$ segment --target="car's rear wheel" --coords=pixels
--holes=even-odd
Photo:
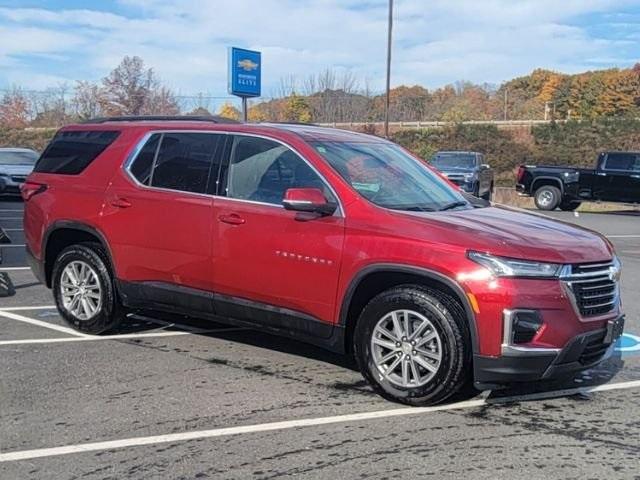
[[[558,207],[561,201],[562,195],[560,189],[554,186],[550,185],[546,185],[537,189],[534,195],[534,200],[536,205],[538,209],[547,211],[551,211]]]
[[[565,211],[575,211],[581,204],[581,202],[577,201],[566,201],[568,202],[562,201],[559,206],[560,210]]]
[[[89,243],[83,243],[67,247],[58,256],[54,265],[52,277],[52,286],[56,305],[61,316],[75,329],[84,333],[99,334],[116,327],[124,317],[124,313],[118,301],[113,278],[106,253],[99,244]]]
[[[356,358],[363,375],[381,395],[388,399],[411,405],[430,405],[442,402],[457,392],[469,381],[471,349],[462,308],[455,300],[439,291],[415,285],[405,285],[388,290],[378,295],[363,309],[357,324],[354,339]]]

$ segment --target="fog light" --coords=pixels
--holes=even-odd
[[[504,337],[503,341],[505,345],[527,343],[531,342],[542,326],[542,320],[538,311],[532,310],[505,310],[504,315]]]

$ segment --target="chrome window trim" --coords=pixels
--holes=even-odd
[[[122,167],[123,171],[128,178],[139,188],[153,190],[169,192],[177,192],[189,195],[240,202],[251,204],[267,206],[284,209],[284,205],[243,199],[239,199],[226,196],[206,193],[200,193],[156,187],[140,183],[131,171],[131,167],[140,152],[152,135],[157,134],[163,135],[169,133],[198,133],[222,135],[245,136],[266,139],[280,144],[291,150],[313,170],[332,193],[338,202],[338,207],[333,216],[344,218],[345,214],[342,204],[342,201],[333,187],[314,165],[309,162],[298,150],[289,144],[278,139],[266,135],[235,131],[200,130],[194,129],[184,130],[180,129],[154,130],[146,132],[129,154]],[[154,167],[159,150],[155,154],[153,163]]]

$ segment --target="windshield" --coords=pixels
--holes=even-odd
[[[38,153],[31,151],[0,151],[0,165],[34,165],[38,157]]]
[[[323,142],[311,142],[317,152],[361,195],[376,205],[392,209],[414,211],[436,211],[468,206],[469,205],[462,195],[421,162],[407,153],[399,146],[389,143]]]
[[[438,169],[448,168],[471,169],[476,166],[476,157],[474,154],[460,153],[437,153],[432,159],[430,163]]]

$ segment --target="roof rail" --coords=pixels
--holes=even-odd
[[[129,116],[101,117],[95,118],[84,121],[83,124],[97,124],[109,122],[125,122],[148,121],[156,122],[157,121],[185,121],[208,122],[222,124],[236,124],[241,122],[220,116],[192,115],[166,116],[160,115],[143,115],[141,116]]]

